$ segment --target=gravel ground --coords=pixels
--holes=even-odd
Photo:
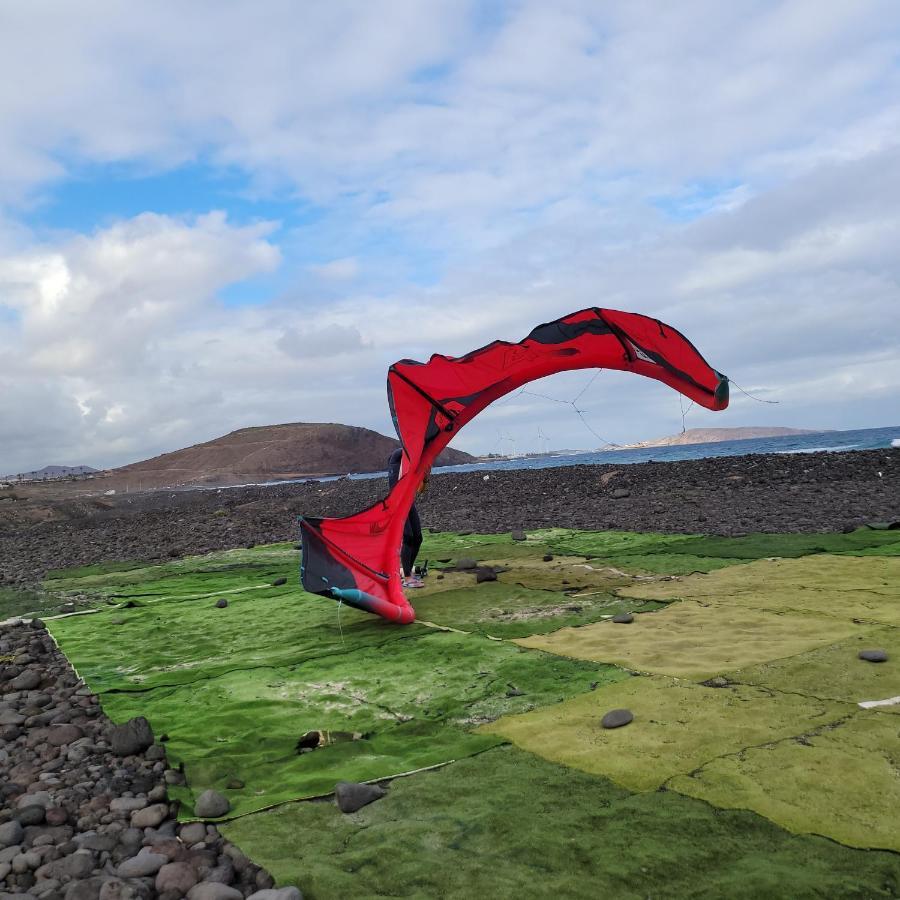
[[[275,891],[272,877],[222,838],[213,824],[177,824],[175,805],[167,801],[167,783],[183,778],[179,771],[167,769],[164,744],[156,742],[144,718],[116,727],[103,714],[97,699],[79,679],[39,620],[4,626],[0,632],[0,864],[0,900],[179,900],[185,896],[192,900],[301,900],[300,892],[292,886]]]
[[[493,532],[551,526],[733,535],[748,532],[826,532],[880,520],[900,520],[900,449],[832,453],[744,456],[619,466],[591,465],[530,470],[435,474],[419,506],[424,524],[437,529]],[[51,512],[58,520],[36,525],[0,527],[0,586],[39,581],[47,570],[110,560],[155,560],[220,549],[296,539],[296,515],[347,515],[368,505],[387,492],[384,478],[175,493],[161,492],[58,505]]]

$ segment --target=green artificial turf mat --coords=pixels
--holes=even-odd
[[[687,774],[716,756],[798,734],[822,724],[837,721],[854,708],[847,704],[783,694],[747,686],[713,688],[659,676],[640,676],[621,683],[602,686],[593,692],[525,714],[508,716],[480,728],[478,733],[498,735],[545,759],[612,779],[616,783],[633,790],[654,790],[677,774]],[[635,719],[627,726],[608,730],[601,726],[601,719],[608,710],[630,709]]]
[[[859,627],[832,618],[778,613],[744,607],[704,606],[689,602],[673,604],[660,611],[638,615],[630,626],[606,621],[575,628],[565,628],[551,634],[517,639],[518,644],[574,658],[619,664],[635,671],[670,675],[698,680],[764,661],[789,656],[851,636]]]
[[[779,611],[795,611],[829,616],[850,621],[857,619],[873,623],[900,625],[900,558],[858,557],[819,554],[795,559],[761,560],[742,566],[725,569],[706,575],[694,575],[677,580],[656,582],[621,588],[619,594],[636,598],[663,600],[685,599],[726,606],[732,611],[739,607]]]
[[[426,633],[419,625],[400,627],[327,599],[305,593],[291,583],[281,586],[224,595],[229,605],[224,609],[215,608],[216,595],[193,600],[170,599],[128,609],[106,609],[94,614],[57,619],[47,623],[57,642],[94,691],[141,690],[155,686],[184,684],[221,674],[262,665],[279,666],[360,648],[383,646],[417,633]]]
[[[501,747],[434,771],[392,781],[387,796],[351,815],[342,815],[331,802],[301,802],[220,825],[222,832],[283,883],[299,885],[308,900],[333,900],[351,897],[480,898],[530,897],[641,900],[666,897],[753,900],[758,898],[887,897],[900,890],[900,858],[891,853],[854,851],[821,838],[795,836],[747,811],[718,810],[674,792],[632,795],[605,780],[546,762],[514,748]]]
[[[792,657],[763,663],[728,674],[735,682],[767,686],[777,690],[793,692],[854,703],[900,697],[900,627],[859,627],[859,633],[842,641]],[[889,658],[887,662],[876,663],[860,660],[857,655],[861,649],[886,649]],[[883,711],[900,714],[900,704],[882,707]]]
[[[721,808],[750,808],[794,832],[822,834],[849,846],[900,850],[900,779],[897,768],[900,755],[900,721],[894,716],[872,711],[859,711],[835,727],[823,727],[798,739],[789,739],[710,761],[699,770],[670,781],[670,788],[707,801]]]
[[[876,531],[866,528],[861,528],[849,533],[809,533],[773,534],[756,533],[740,537],[695,536],[679,545],[679,552],[711,557],[751,560],[773,557],[794,558],[818,553],[875,554],[883,552],[890,556],[900,548],[900,531]]]
[[[444,591],[420,592],[413,598],[418,619],[466,631],[476,631],[496,637],[509,638],[552,632],[564,626],[588,623],[623,611],[659,608],[662,604],[621,598],[602,590],[587,591],[588,596],[572,596],[547,590],[538,590],[498,581],[474,585],[474,578],[468,575],[468,586]]]
[[[497,739],[465,733],[472,727],[511,712],[556,703],[597,685],[630,677],[620,669],[550,656],[479,636],[422,629],[393,628],[402,637],[386,644],[356,645],[285,668],[257,664],[174,688],[105,693],[101,698],[105,712],[115,721],[146,715],[157,734],[168,734],[167,752],[171,763],[183,763],[191,789],[175,793],[192,809],[194,796],[209,788],[220,790],[230,798],[235,815],[290,799],[313,796],[332,790],[336,781],[381,778],[458,758],[491,746]],[[297,755],[297,740],[308,731],[355,733],[363,737]],[[226,789],[233,777],[245,782],[242,789]]]

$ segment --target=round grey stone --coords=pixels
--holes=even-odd
[[[303,900],[302,894],[299,889],[293,886],[289,886],[278,889],[273,888],[260,890],[250,895],[246,900]]]
[[[456,568],[459,570],[469,570],[477,568],[477,562],[475,559],[467,558],[459,558],[456,563]]]
[[[45,820],[46,812],[45,808],[39,804],[32,804],[19,808],[15,813],[15,818],[21,825],[26,826],[39,825]]]
[[[198,883],[198,876],[194,867],[186,862],[172,862],[162,866],[156,875],[155,886],[160,894],[168,891],[177,892],[184,896]]]
[[[168,861],[168,857],[164,855],[155,853],[145,847],[138,855],[126,860],[119,864],[116,873],[119,877],[128,878],[155,876]]]
[[[204,881],[190,889],[188,893],[188,900],[243,900],[243,896],[241,892],[235,888],[225,884],[217,882]]]
[[[24,834],[22,825],[19,821],[14,820],[0,825],[0,847],[9,847],[20,844]]]
[[[606,729],[612,729],[624,726],[632,722],[634,717],[632,711],[625,709],[615,709],[606,713],[601,720],[602,727]]]
[[[226,598],[222,598],[218,600],[215,604],[216,608],[225,608],[228,606],[228,602]]]
[[[230,811],[231,807],[230,803],[226,797],[213,790],[209,789],[201,794],[196,803],[194,809],[195,815],[201,818],[217,818],[225,815]]]
[[[629,613],[621,613],[616,615],[612,617],[612,622],[618,624],[631,624],[634,620],[634,616]]]
[[[882,649],[867,649],[859,651],[858,656],[859,659],[871,662],[884,662],[888,660],[888,655],[886,651]]]
[[[32,690],[38,687],[42,679],[40,674],[34,669],[27,669],[14,678],[11,684],[12,690]]]
[[[131,826],[137,828],[158,827],[168,816],[168,805],[160,803],[134,811],[131,817]]]
[[[185,844],[190,845],[206,840],[206,827],[204,823],[200,822],[195,822],[183,826],[180,830],[179,837]]]

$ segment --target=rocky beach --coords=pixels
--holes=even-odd
[[[882,449],[831,453],[754,455],[626,465],[590,465],[509,471],[435,473],[418,504],[424,525],[439,530],[494,532],[553,526],[597,530],[609,529],[728,535],[756,532],[832,532],[872,522],[900,519],[900,449]],[[216,550],[297,539],[296,516],[343,516],[362,509],[387,493],[386,479],[345,479],[270,486],[55,499],[44,496],[8,501],[0,506],[0,586],[36,583],[50,570],[115,560],[161,560]]]

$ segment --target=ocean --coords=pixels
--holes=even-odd
[[[662,462],[710,457],[778,453],[795,454],[900,447],[900,425],[888,427],[846,431],[833,431],[809,434],[629,450],[589,451],[569,453],[550,453],[546,455],[490,460],[475,463],[433,468],[433,473],[531,469],[590,464],[629,464],[653,461]],[[344,476],[322,476],[324,477],[260,482],[205,489],[220,490],[239,487],[266,486],[307,481],[332,481]],[[349,473],[350,479],[366,479],[384,477],[387,473],[383,471],[370,473]]]
[[[886,448],[900,446],[900,425],[888,427],[845,431],[832,431],[808,434],[626,450],[593,451],[507,459],[436,468],[433,472],[456,472],[529,469],[589,464],[629,464],[653,461],[664,462],[712,457],[778,453],[798,454]]]

